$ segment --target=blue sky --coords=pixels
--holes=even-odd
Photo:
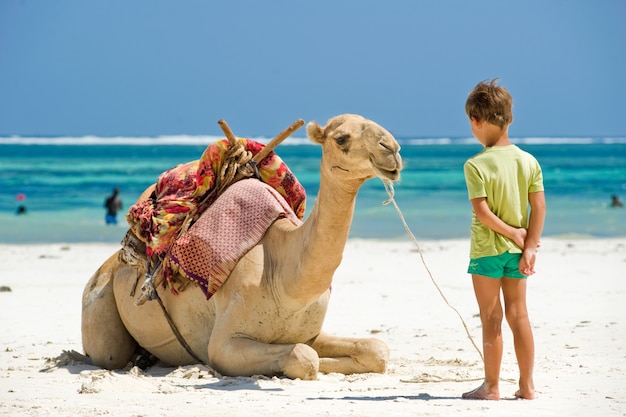
[[[463,107],[468,93],[478,81],[497,77],[513,94],[515,119],[510,136],[626,136],[626,3],[622,0],[529,0],[519,1],[475,0],[317,0],[313,1],[98,0],[1,0],[0,5],[0,135],[138,136],[222,134],[216,122],[223,117],[239,136],[273,136],[298,118],[323,122],[340,113],[359,113],[380,123],[398,137],[471,136]]]

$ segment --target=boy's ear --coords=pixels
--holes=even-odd
[[[472,117],[471,116],[470,121],[471,125],[473,128],[480,129],[482,126],[482,122],[476,118]]]

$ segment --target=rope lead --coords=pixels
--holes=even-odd
[[[393,204],[403,224],[406,231],[411,238],[420,256],[422,262],[432,282],[438,291],[444,301],[458,316],[462,323],[466,333],[472,344],[478,353],[482,361],[484,362],[484,358],[482,352],[478,347],[470,333],[467,325],[458,310],[450,304],[446,297],[434,278],[425,260],[423,252],[417,240],[411,231],[401,211],[394,198],[394,189],[393,184],[390,180],[382,179],[383,183],[389,199],[382,203],[384,205]]]

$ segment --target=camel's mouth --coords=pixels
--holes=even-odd
[[[403,166],[401,158],[397,152],[393,154],[389,154],[384,160],[377,161],[372,158],[370,159],[372,166],[376,172],[378,177],[388,180],[395,181],[399,179],[401,170],[402,170]]]
[[[400,176],[400,170],[398,169],[389,170],[377,167],[376,170],[379,177],[383,179],[387,179],[392,181],[396,181]]]

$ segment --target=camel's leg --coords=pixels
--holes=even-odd
[[[234,376],[273,375],[284,375],[292,379],[299,378],[303,380],[316,380],[319,367],[319,359],[317,353],[309,346],[305,344],[268,344],[244,337],[232,337],[220,344],[214,333],[209,344],[209,351],[210,365],[219,372],[225,375]]]
[[[118,264],[118,252],[108,259],[91,278],[84,289],[82,303],[82,321],[81,325],[83,348],[85,352],[91,359],[94,365],[108,369],[116,369],[124,367],[131,359],[136,349],[136,343],[124,326],[118,312],[113,292],[113,280]]]
[[[334,336],[323,333],[317,337],[312,346],[318,354],[320,359],[320,372],[325,373],[340,373],[345,374],[375,372],[376,373],[385,373],[389,356],[389,349],[385,343],[375,338],[351,338]]]

